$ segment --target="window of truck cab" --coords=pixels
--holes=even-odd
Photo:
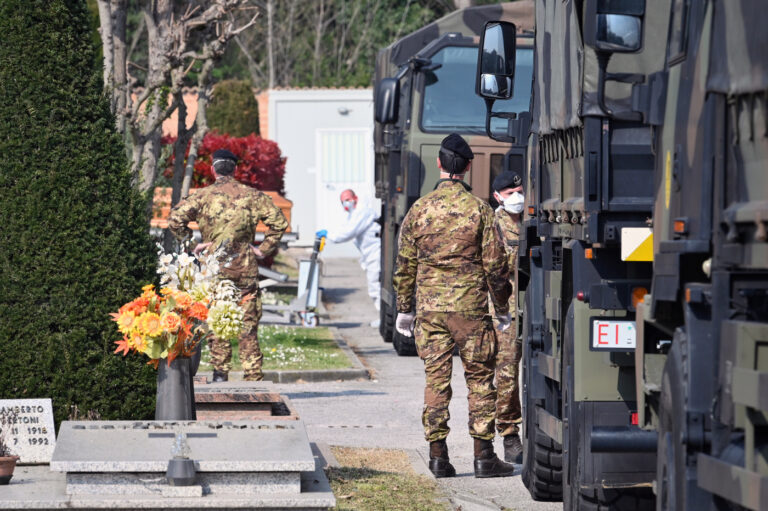
[[[483,99],[475,94],[475,75],[477,68],[478,47],[464,46],[447,46],[438,51],[431,59],[433,70],[424,72],[421,112],[419,124],[422,131],[436,133],[449,133],[453,132],[486,136],[485,129],[486,107]],[[533,48],[518,48],[516,52],[516,69],[514,81],[514,94],[511,99],[496,101],[494,105],[494,111],[513,112],[529,111],[530,105],[531,83],[533,70]],[[492,119],[492,128],[494,133],[498,132],[503,133],[506,129],[507,121],[502,119]]]

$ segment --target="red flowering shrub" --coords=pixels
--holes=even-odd
[[[212,153],[219,149],[228,149],[240,158],[233,176],[239,181],[263,191],[275,191],[284,196],[284,179],[286,158],[281,156],[281,152],[276,142],[264,139],[257,135],[253,134],[243,137],[231,137],[226,134],[218,134],[210,131],[204,138],[198,152],[198,156],[195,163],[192,187],[199,188],[207,186],[215,181],[212,165]],[[172,177],[174,158],[173,154],[169,159],[164,174],[168,178]],[[163,144],[172,144],[176,138],[168,137],[163,137]]]

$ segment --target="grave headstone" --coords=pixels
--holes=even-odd
[[[50,463],[54,450],[56,441],[51,398],[44,399],[14,399],[0,400],[0,415],[7,417],[9,424],[0,424],[0,429],[5,435],[5,439],[12,453],[20,457],[19,464]]]

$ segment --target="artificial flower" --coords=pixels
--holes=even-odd
[[[178,331],[181,324],[181,320],[180,316],[176,313],[172,312],[167,312],[160,317],[160,322],[162,329],[168,332],[173,333]]]
[[[158,314],[151,312],[146,312],[141,315],[138,320],[139,328],[141,332],[148,336],[153,337],[159,336],[163,330],[160,317]]]

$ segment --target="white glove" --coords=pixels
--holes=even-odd
[[[496,314],[496,318],[499,323],[499,328],[501,332],[503,332],[510,328],[512,321],[512,316],[511,312],[504,314]]]
[[[396,330],[401,334],[407,337],[412,337],[412,332],[415,315],[414,313],[398,313],[395,326]]]

